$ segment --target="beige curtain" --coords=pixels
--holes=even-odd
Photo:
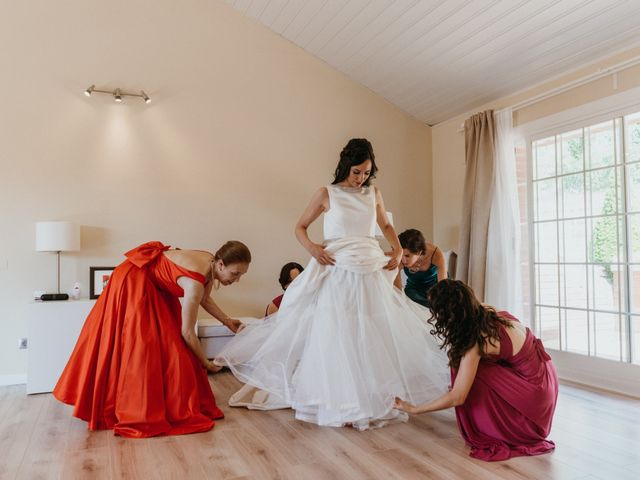
[[[484,301],[485,287],[487,240],[494,185],[495,151],[495,132],[492,109],[474,115],[465,121],[465,146],[466,168],[463,202],[463,211],[460,229],[460,238],[457,277],[471,286],[480,300]]]

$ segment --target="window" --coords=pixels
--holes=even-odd
[[[531,141],[531,202],[529,228],[531,268],[526,262],[532,280],[530,301],[538,333],[547,347],[580,354],[640,364],[640,112],[576,129],[561,132]]]

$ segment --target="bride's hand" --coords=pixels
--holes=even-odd
[[[327,252],[322,245],[317,244],[313,244],[310,249],[311,255],[317,260],[319,264],[324,265],[334,265],[335,261],[333,257]]]
[[[390,252],[384,252],[386,256],[390,257],[389,261],[385,266],[384,268],[388,270],[392,270],[397,269],[400,263],[402,257],[402,253],[400,252],[388,251]]]

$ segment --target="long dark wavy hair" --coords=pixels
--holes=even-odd
[[[361,138],[354,138],[349,141],[340,154],[340,159],[334,173],[334,180],[331,184],[337,184],[343,181],[349,176],[351,167],[359,165],[370,159],[372,163],[370,175],[362,186],[370,186],[370,180],[374,178],[378,169],[375,162],[375,157],[371,143],[367,139]]]
[[[455,369],[459,368],[461,357],[478,343],[482,358],[487,358],[486,348],[488,344],[494,345],[500,341],[499,326],[503,325],[507,327],[511,326],[509,322],[499,316],[494,308],[482,305],[471,288],[461,281],[445,279],[440,281],[428,291],[427,296],[432,317],[428,322],[434,327],[431,332],[443,341],[441,348],[446,349],[449,360],[449,365]]]

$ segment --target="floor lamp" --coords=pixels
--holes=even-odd
[[[45,222],[36,222],[36,251],[56,252],[57,256],[57,294],[46,294],[41,297],[44,300],[68,300],[68,295],[60,292],[60,253],[68,251],[76,251],[80,250],[80,225],[70,222],[56,222],[49,221]]]

